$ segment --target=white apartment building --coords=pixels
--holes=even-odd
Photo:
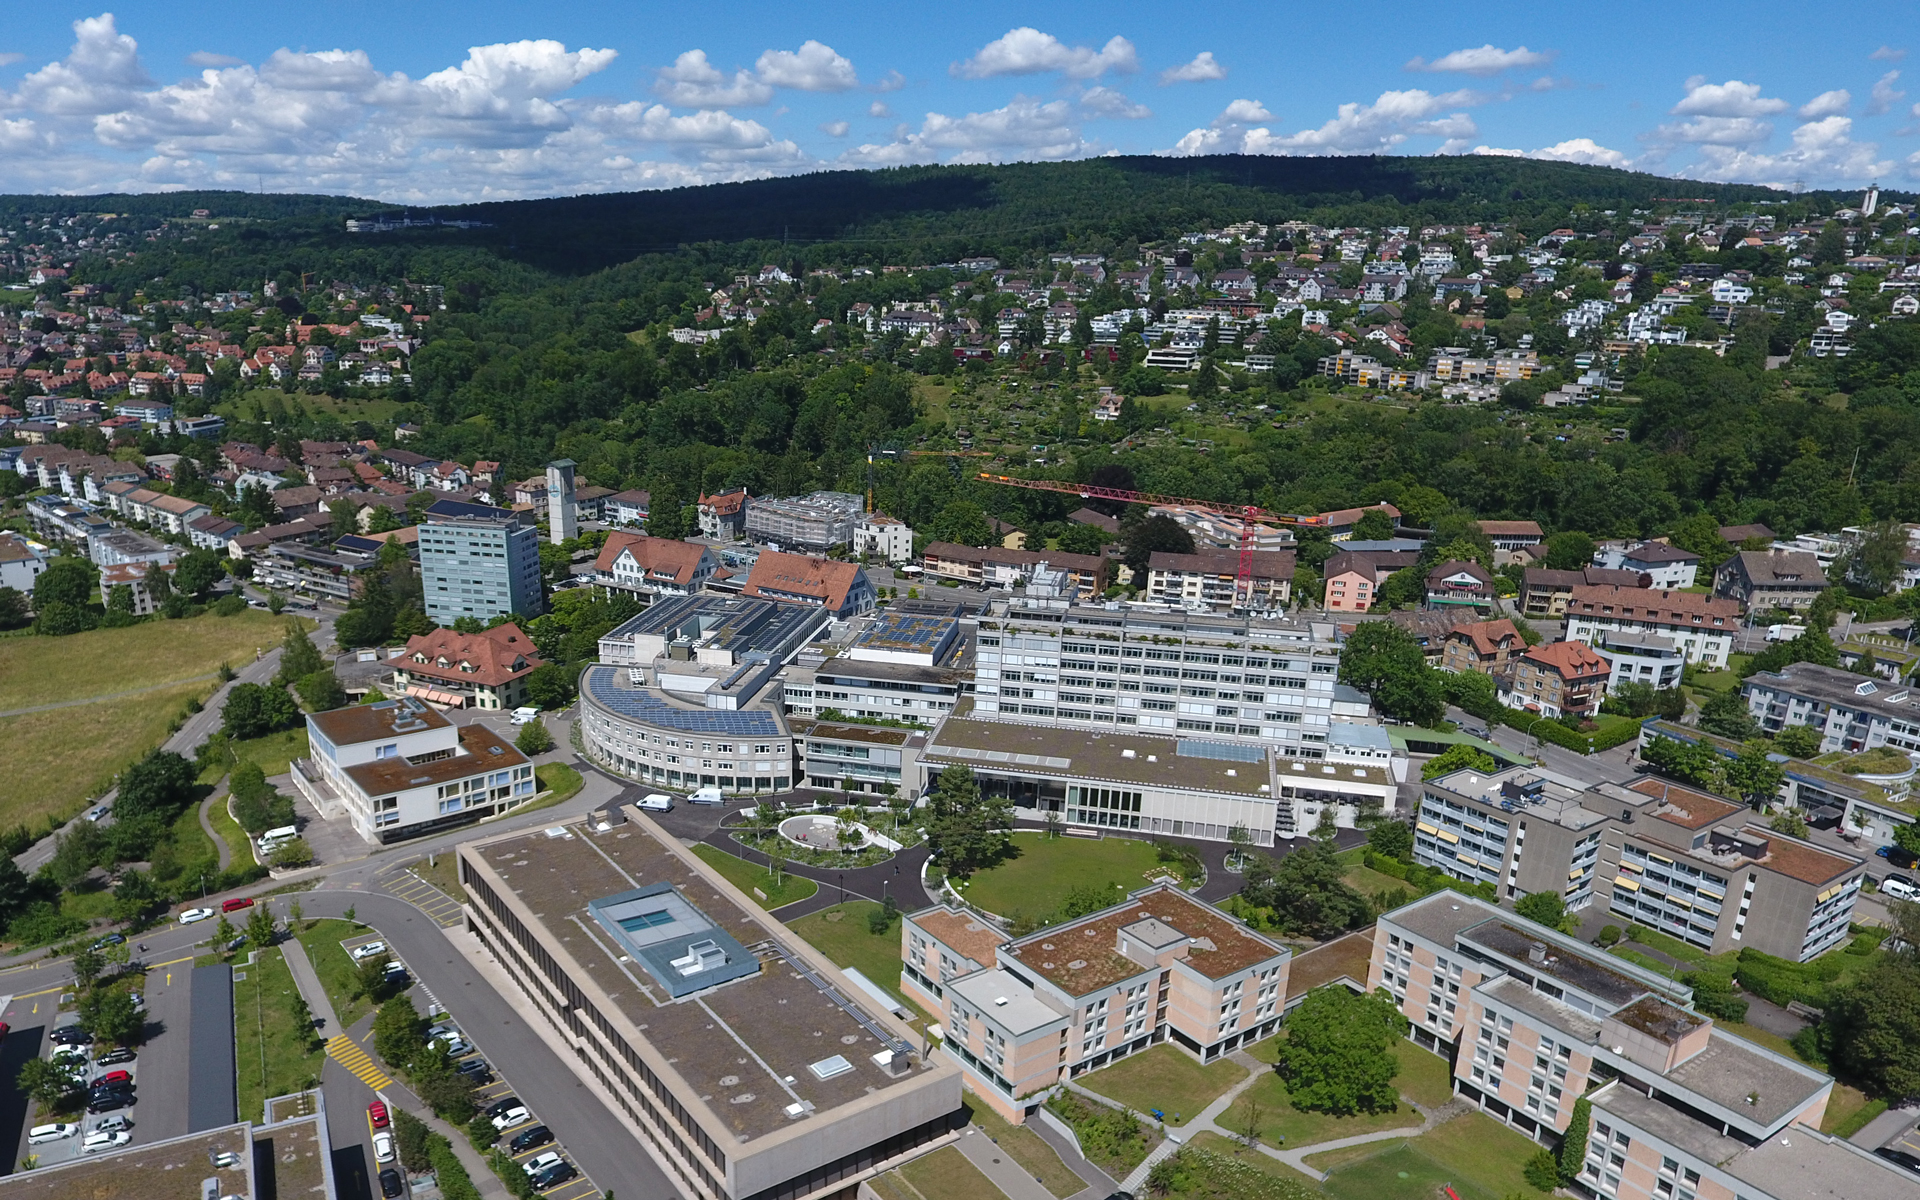
[[[857,555],[873,555],[895,564],[909,562],[913,558],[914,544],[914,531],[904,522],[880,512],[858,516],[852,531],[852,552]]]
[[[475,723],[460,729],[434,708],[410,696],[307,715],[311,758],[296,761],[292,775],[296,788],[326,816],[348,816],[356,832],[371,844],[389,843],[468,824],[505,811],[532,798],[537,789],[532,762],[484,726]]]
[[[1794,663],[1777,673],[1761,671],[1741,683],[1751,716],[1770,734],[1791,725],[1805,725],[1822,734],[1821,752],[1856,753],[1889,745],[1920,761],[1920,704],[1907,686],[1810,663]]]
[[[1614,632],[1652,633],[1670,638],[1687,661],[1715,668],[1726,667],[1739,621],[1740,609],[1736,601],[1686,592],[1605,585],[1573,587],[1566,611],[1567,627],[1564,639],[1594,645]]]

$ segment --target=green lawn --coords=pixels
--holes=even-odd
[[[553,792],[549,799],[555,804],[570,798],[580,790],[584,781],[579,771],[562,763],[546,763],[536,767],[535,775],[541,789]]]
[[[1404,1038],[1395,1045],[1394,1053],[1401,1066],[1394,1082],[1402,1095],[1430,1108],[1446,1104],[1452,1097],[1451,1077],[1446,1059],[1425,1050]]]
[[[328,1036],[344,1031],[373,1009],[368,999],[357,995],[358,972],[347,952],[338,944],[349,937],[370,932],[366,926],[345,920],[324,919],[303,923],[297,934],[333,1006],[341,1028],[327,1031]]]
[[[316,1086],[325,1056],[318,1038],[295,1023],[292,1003],[298,994],[291,973],[279,949],[261,951],[250,966],[243,969],[246,978],[235,983],[233,991],[239,1114],[242,1119],[261,1120],[266,1099]]]
[[[1311,1191],[1318,1186],[1313,1179],[1257,1150],[1247,1148],[1244,1144],[1211,1132],[1202,1132],[1195,1135],[1188,1144],[1191,1149],[1212,1156],[1227,1167],[1225,1173],[1193,1168],[1203,1162],[1199,1154],[1183,1154],[1183,1161],[1189,1165],[1173,1195],[1192,1198],[1218,1197],[1222,1200],[1240,1200],[1248,1196],[1263,1197],[1270,1193],[1258,1187],[1249,1188],[1244,1180],[1231,1177],[1238,1172],[1250,1172]]]
[[[214,829],[227,844],[232,854],[231,866],[243,866],[252,862],[252,844],[248,835],[228,811],[228,797],[223,797],[210,806],[207,814]]]
[[[788,927],[840,967],[855,967],[869,980],[896,998],[904,1001],[910,1011],[921,1011],[903,996],[899,985],[902,963],[900,956],[901,933],[897,922],[884,934],[872,934],[868,927],[869,914],[881,908],[876,902],[862,900],[848,902],[793,920]],[[933,1020],[922,1012],[922,1020]]]
[[[250,609],[231,618],[208,614],[185,620],[153,620],[118,629],[99,629],[63,637],[17,637],[0,639],[0,711],[90,697],[187,680],[216,671],[223,662],[236,668],[253,660],[255,651],[280,644],[288,618]]]
[[[1525,1181],[1522,1165],[1541,1148],[1524,1136],[1477,1112],[1457,1118],[1422,1136],[1405,1143],[1388,1143],[1386,1151],[1334,1171],[1322,1186],[1324,1193],[1347,1200],[1434,1200],[1443,1184],[1451,1185],[1462,1200],[1504,1200],[1511,1197],[1538,1197],[1544,1195]]]
[[[1159,1045],[1125,1058],[1112,1065],[1081,1077],[1078,1082],[1087,1089],[1121,1102],[1144,1114],[1156,1109],[1165,1113],[1168,1125],[1177,1125],[1192,1120],[1210,1103],[1246,1077],[1246,1068],[1225,1059],[1203,1066],[1171,1045]]]
[[[1127,838],[1094,839],[1071,837],[1048,838],[1042,833],[1015,833],[1019,856],[997,867],[976,874],[961,891],[969,901],[997,915],[1045,917],[1056,911],[1070,892],[1078,888],[1107,886],[1117,901],[1144,885],[1159,866],[1151,843]]]
[[[1836,1082],[1824,1114],[1821,1126],[1822,1131],[1842,1137],[1849,1137],[1885,1110],[1888,1104],[1883,1100],[1870,1100],[1860,1089]]]
[[[819,887],[814,880],[787,873],[776,881],[769,870],[706,844],[698,844],[692,848],[695,855],[718,871],[730,882],[750,896],[763,907],[771,910],[815,895]]]
[[[1029,1127],[1011,1125],[971,1094],[963,1092],[962,1098],[971,1115],[971,1123],[977,1126],[1029,1175],[1037,1178],[1052,1195],[1064,1200],[1084,1189],[1086,1184],[1064,1164],[1052,1147]]]
[[[1005,1200],[1004,1194],[955,1147],[949,1146],[910,1162],[899,1168],[899,1173],[924,1200]]]
[[[438,853],[430,858],[419,859],[408,865],[407,870],[417,877],[463,904],[467,901],[467,896],[458,878],[457,856],[452,851]]]
[[[65,820],[77,814],[87,799],[103,792],[119,772],[168,738],[170,721],[183,715],[188,699],[204,700],[218,684],[212,678],[148,691],[132,696],[0,719],[0,746],[6,747],[8,770],[5,787],[0,789],[0,827],[21,823],[36,827],[51,819]],[[36,638],[5,639],[5,641],[70,642],[75,638]]]
[[[1362,895],[1370,898],[1384,891],[1402,895],[1411,900],[1417,892],[1407,882],[1363,866],[1352,866],[1343,873],[1343,881]]]
[[[1397,1112],[1339,1117],[1299,1110],[1291,1105],[1284,1081],[1275,1072],[1267,1072],[1251,1087],[1244,1091],[1231,1107],[1215,1121],[1220,1127],[1244,1136],[1251,1118],[1256,1119],[1256,1135],[1268,1145],[1289,1149],[1350,1136],[1400,1128],[1418,1127],[1424,1119],[1413,1109],[1403,1104]]]
[[[242,761],[251,761],[259,765],[266,776],[270,778],[289,773],[292,759],[307,757],[310,751],[304,723],[297,727],[265,735],[261,737],[230,742],[228,762],[211,766],[201,776],[202,782],[215,782],[233,766]]]

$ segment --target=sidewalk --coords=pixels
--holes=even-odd
[[[977,1127],[969,1126],[961,1134],[956,1144],[962,1154],[1011,1200],[1056,1200],[1049,1191],[1017,1164]]]
[[[320,982],[302,943],[296,937],[288,936],[278,945],[302,996],[321,1027],[329,1031],[329,1036],[343,1032],[324,988]]]

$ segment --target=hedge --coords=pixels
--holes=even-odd
[[[1826,955],[1806,963],[1794,962],[1765,954],[1745,947],[1739,954],[1735,977],[1743,989],[1784,1008],[1795,1001],[1817,1008],[1824,1008],[1829,1000],[1829,987],[1846,965],[1841,956]]]
[[[441,1135],[435,1134],[430,1137],[428,1149],[429,1157],[443,1200],[482,1200],[481,1194],[455,1152],[449,1140]]]
[[[1543,718],[1520,709],[1503,707],[1498,719],[1501,723],[1523,732],[1528,732],[1544,741],[1587,755],[1614,748],[1637,739],[1641,732],[1641,722],[1634,720],[1623,720],[1593,733],[1579,733],[1552,718]]]
[[[1415,863],[1408,863],[1367,849],[1363,856],[1363,864],[1370,869],[1407,882],[1425,894],[1444,889],[1449,889],[1497,903],[1498,889],[1490,884],[1465,882],[1434,868]]]

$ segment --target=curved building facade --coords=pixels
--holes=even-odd
[[[582,745],[588,756],[608,771],[663,789],[690,791],[710,786],[727,793],[773,793],[791,790],[794,780],[792,738],[775,694],[743,709],[714,709],[691,705],[658,688],[635,684],[628,668],[599,664],[586,667],[580,678]]]

